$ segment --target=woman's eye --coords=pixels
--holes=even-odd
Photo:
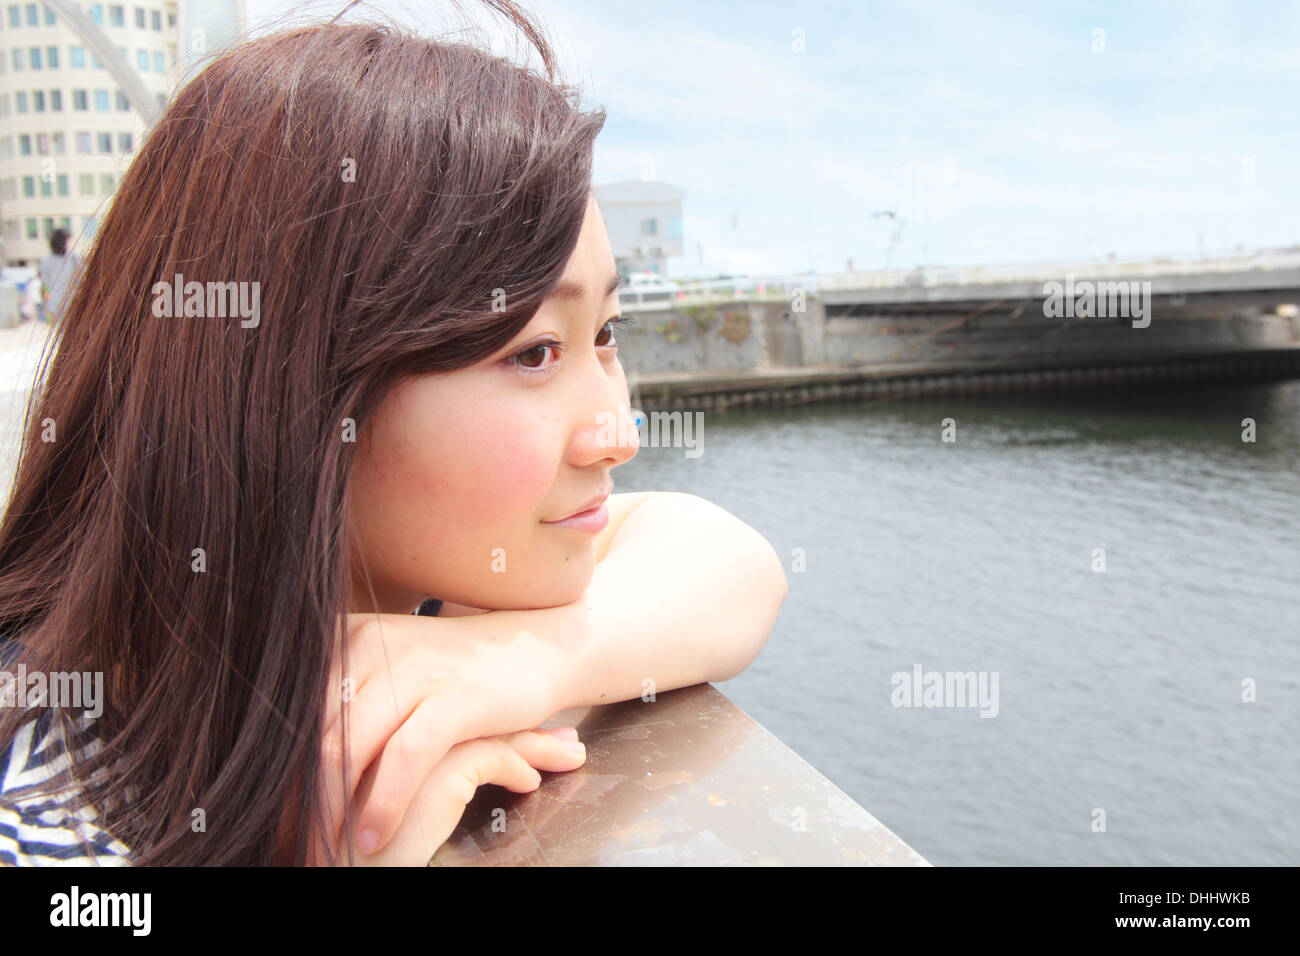
[[[620,315],[612,318],[603,326],[597,337],[597,347],[605,347],[617,344],[614,334],[614,328],[621,324],[627,324],[633,320],[629,317]],[[608,338],[605,338],[606,329],[608,332]]]
[[[546,349],[555,349],[558,343],[550,342],[544,342],[518,353],[515,357],[515,361],[523,368],[531,370],[540,370],[544,367]],[[537,358],[537,365],[530,361],[529,357]]]
[[[529,372],[548,373],[556,367],[556,363],[545,364],[546,360],[545,352],[549,349],[555,351],[557,361],[567,347],[565,343],[553,340],[547,340],[515,354],[510,360],[515,366]],[[605,323],[597,334],[596,343],[597,348],[606,348],[617,347],[617,342],[614,337],[614,326],[631,322],[631,318],[623,316],[616,316]]]

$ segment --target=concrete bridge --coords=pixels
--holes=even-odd
[[[624,364],[642,391],[645,407],[723,408],[740,404],[787,404],[795,401],[851,399],[878,394],[951,394],[952,377],[962,375],[961,394],[1033,387],[1074,387],[1125,382],[1248,379],[1300,375],[1300,247],[1296,248],[1205,258],[1062,262],[1004,266],[763,277],[707,283],[683,283],[677,297],[638,302],[625,295],[622,309],[641,320],[619,333]],[[860,388],[855,384],[896,379],[900,388]],[[802,386],[829,383],[834,387],[812,392]],[[1081,370],[1112,370],[1114,374],[1073,374]],[[910,379],[925,379],[923,387],[906,384]]]

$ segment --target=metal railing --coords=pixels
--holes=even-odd
[[[1068,260],[985,266],[950,268],[921,267],[904,270],[885,270],[836,274],[821,277],[821,289],[836,290],[981,285],[1016,282],[1038,282],[1062,279],[1070,273],[1080,278],[1146,277],[1248,272],[1259,270],[1300,269],[1300,249],[1268,249],[1249,252],[1236,252],[1207,257],[1166,257],[1105,260]]]
[[[546,774],[539,789],[522,796],[497,787],[480,788],[453,834],[430,862],[435,866],[622,866],[811,865],[816,866],[931,865],[912,848],[710,684],[702,684],[625,702],[561,712],[543,726],[575,725],[588,750],[585,765],[568,773]]]
[[[810,273],[754,275],[705,280],[697,279],[668,280],[676,287],[671,291],[621,289],[620,301],[644,308],[671,308],[675,303],[788,298],[797,289],[803,289],[806,295],[815,296],[821,292],[858,289],[919,288],[1060,280],[1071,274],[1081,278],[1151,277],[1300,269],[1300,247],[1226,252],[1205,256],[1180,256],[1093,260],[1067,260],[964,267],[925,267],[822,274]]]

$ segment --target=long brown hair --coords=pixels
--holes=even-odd
[[[389,388],[407,376],[454,370],[480,361],[516,337],[560,277],[578,239],[591,187],[591,153],[606,113],[581,110],[577,90],[556,81],[554,56],[536,23],[508,0],[484,0],[513,23],[540,52],[545,74],[469,45],[425,38],[390,23],[325,23],[286,29],[238,44],[213,59],[168,105],[120,183],[31,398],[12,496],[0,530],[0,627],[19,639],[28,670],[103,673],[105,706],[96,726],[105,748],[30,793],[80,786],[107,830],[130,848],[137,865],[305,863],[308,834],[324,820],[314,798],[293,802],[294,793],[316,794],[330,652],[352,579],[346,501],[356,441]],[[157,316],[155,286],[180,274],[184,283],[259,283],[259,317]],[[0,717],[0,749],[33,714],[6,707]],[[293,857],[275,850],[287,804],[295,810]],[[75,732],[71,715],[53,714],[68,741]]]

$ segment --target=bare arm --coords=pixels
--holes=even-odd
[[[398,829],[419,785],[457,742],[535,728],[559,710],[625,700],[703,682],[726,680],[746,668],[762,648],[788,591],[784,571],[774,549],[757,531],[710,502],[689,494],[657,493],[627,509],[584,595],[570,604],[540,609],[488,611],[471,608],[447,621],[408,615],[383,615],[351,625],[355,634],[356,715],[349,733],[354,745],[354,775],[338,785],[362,802],[362,829],[375,829],[382,848]],[[337,696],[327,700],[325,754],[342,753]],[[372,787],[367,794],[357,790],[359,770],[366,768]],[[330,686],[338,686],[343,676],[335,663]]]

